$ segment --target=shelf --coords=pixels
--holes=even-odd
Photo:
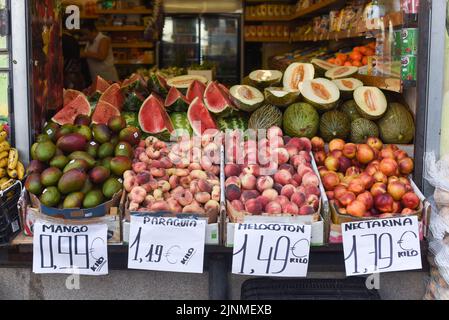
[[[271,43],[280,42],[290,42],[290,38],[286,37],[282,38],[274,37],[259,37],[255,38],[245,38],[245,41],[248,42],[273,42]]]
[[[245,16],[245,23],[246,21],[250,22],[254,22],[259,21],[259,22],[264,21],[270,22],[271,21],[277,21],[282,22],[289,21],[291,20],[291,16],[278,16],[280,17],[270,16],[263,17],[255,16]]]
[[[112,46],[114,48],[152,48],[154,47],[153,43],[113,43]]]
[[[324,41],[344,39],[363,37],[366,35],[363,31],[349,30],[348,31],[332,32],[319,35],[315,34],[312,33],[307,35],[301,36],[292,36],[291,40],[294,42],[317,41]]]
[[[374,86],[379,88],[380,89],[396,92],[402,92],[403,86],[403,84],[400,78],[391,77],[385,76],[377,76],[360,74],[356,74],[352,76],[356,78],[363,82],[365,86]]]
[[[132,14],[136,15],[143,14],[141,15],[148,14],[152,14],[153,12],[152,10],[148,9],[111,9],[109,10],[98,10],[96,11],[98,15],[111,15],[128,14]]]
[[[117,65],[150,65],[154,64],[154,62],[149,60],[116,60],[115,63]]]
[[[104,26],[102,27],[98,27],[98,31],[113,32],[118,32],[137,31],[145,31],[146,28],[143,26]]]
[[[341,1],[337,0],[322,0],[317,3],[308,7],[307,8],[294,13],[290,18],[290,20],[298,19],[317,12],[331,5],[337,4],[337,3]]]

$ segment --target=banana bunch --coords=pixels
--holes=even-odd
[[[0,133],[0,190],[4,190],[13,185],[16,180],[23,180],[25,173],[25,169],[23,164],[19,160],[19,154],[17,149],[11,147],[7,139],[8,135],[7,132],[2,129]]]

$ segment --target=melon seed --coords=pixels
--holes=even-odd
[[[371,90],[366,90],[364,93],[364,98],[367,106],[369,110],[376,111],[376,108],[374,100],[373,93],[372,94]]]
[[[315,94],[319,97],[325,100],[329,100],[331,96],[329,92],[325,87],[323,84],[313,82],[312,81],[311,86]]]
[[[304,66],[302,65],[298,65],[294,71],[294,75],[292,78],[291,84],[291,88],[298,88],[300,83],[304,80],[304,73],[305,75]]]
[[[347,88],[351,89],[353,88],[353,84],[352,81],[346,80],[341,80],[343,85],[346,87],[349,87]]]

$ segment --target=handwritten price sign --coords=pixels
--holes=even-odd
[[[85,275],[104,275],[108,274],[107,232],[107,225],[61,225],[43,222],[44,221],[37,221],[34,225],[33,252],[33,273],[60,273],[71,274],[75,273]]]
[[[385,219],[360,221],[356,222],[343,223],[342,226],[346,273],[349,276],[383,272],[387,272],[418,269],[422,269],[419,235],[418,217],[414,216]]]
[[[177,272],[202,273],[203,271],[206,224],[205,220],[182,219],[167,217],[131,216],[130,236],[128,260],[128,268],[136,269],[166,271]]]
[[[310,225],[275,223],[245,223],[241,224],[237,224],[235,230],[232,272],[236,274],[256,275],[261,276],[294,277],[303,277],[307,275],[310,247],[311,229]]]

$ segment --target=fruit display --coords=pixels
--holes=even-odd
[[[217,222],[220,204],[220,146],[213,142],[213,136],[205,134],[197,147],[192,139],[183,139],[179,142],[170,145],[154,137],[149,137],[139,143],[134,152],[134,160],[131,169],[124,172],[124,187],[128,195],[128,202],[127,209],[131,212],[154,212],[191,213],[207,215],[210,223]]]
[[[25,182],[25,187],[28,192],[39,197],[41,204],[49,208],[70,209],[86,209],[96,207],[111,199],[122,190],[122,176],[125,171],[131,169],[133,153],[133,149],[140,140],[141,134],[139,128],[126,126],[125,118],[111,113],[98,114],[94,111],[91,117],[80,109],[73,109],[71,101],[44,127],[44,133],[38,136],[31,149],[32,160],[27,170],[27,178]],[[88,101],[81,92],[79,96],[73,101]],[[98,105],[102,108],[101,96]],[[73,118],[72,111],[78,112]]]
[[[319,137],[313,137],[312,144],[315,160],[319,168],[320,176],[328,197],[334,204],[340,214],[348,215],[360,218],[391,217],[395,215],[405,215],[416,214],[422,205],[420,199],[416,194],[409,179],[409,175],[413,172],[414,163],[407,153],[394,145],[384,145],[378,137],[369,137],[364,144],[345,143],[342,139],[334,139],[330,141],[327,154],[325,150],[325,144],[323,139]]]
[[[7,189],[13,185],[17,180],[23,180],[25,175],[25,168],[23,164],[19,160],[19,155],[18,150],[12,147],[8,141],[8,130],[7,125],[1,125],[0,128],[0,190],[2,191]]]
[[[282,129],[276,126],[272,126],[266,132],[266,136],[259,136],[257,141],[255,137],[245,140],[240,140],[237,135],[233,136],[234,143],[230,146],[226,145],[225,184],[225,193],[227,202],[229,219],[234,222],[242,219],[244,215],[269,215],[273,216],[288,215],[312,215],[318,211],[320,204],[320,198],[319,179],[312,168],[310,151],[312,146],[309,139],[284,136]]]
[[[340,52],[335,55],[335,57],[327,59],[327,62],[334,64],[338,66],[353,66],[358,67],[367,66],[369,57],[371,57],[375,55],[376,42],[371,42],[366,45],[362,46],[356,46],[350,51]]]

